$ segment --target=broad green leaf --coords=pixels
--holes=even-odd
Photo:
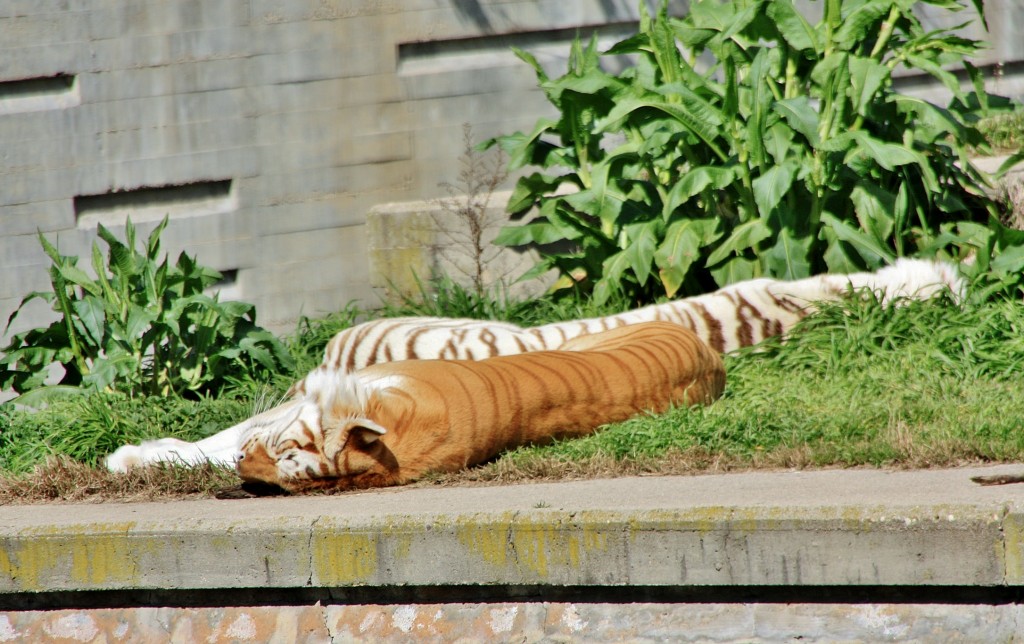
[[[687,20],[695,27],[702,29],[708,29],[717,33],[723,32],[736,21],[736,12],[738,7],[737,3],[696,2],[691,5]]]
[[[539,244],[543,245],[557,242],[566,239],[575,239],[580,234],[576,231],[563,229],[546,222],[534,222],[517,226],[504,226],[500,231],[492,243],[502,246],[523,246],[531,244]]]
[[[810,50],[820,54],[821,47],[818,33],[795,7],[791,0],[775,0],[769,4],[767,11],[768,16],[772,18],[781,35],[791,47],[799,51]]]
[[[915,163],[920,164],[928,163],[920,154],[900,145],[888,143],[875,138],[863,131],[850,132],[850,136],[857,142],[858,146],[847,153],[847,158],[859,150],[864,153],[885,169],[891,171],[898,166]]]
[[[733,257],[722,265],[716,268],[709,269],[718,286],[721,287],[731,284],[752,279],[761,275],[760,264],[757,260],[748,259],[743,257]]]
[[[681,59],[667,14],[667,4],[662,3],[658,11],[657,19],[650,21],[647,29],[641,29],[649,34],[650,44],[664,83],[669,84],[681,81]],[[646,18],[646,4],[641,4],[642,13]]]
[[[912,199],[907,182],[901,182],[893,206],[893,226],[892,235],[896,250],[897,256],[904,256],[904,234],[907,228],[911,213],[911,203]]]
[[[833,37],[834,42],[844,51],[852,51],[864,41],[870,33],[877,33],[881,21],[889,12],[894,3],[890,0],[870,0],[858,5],[851,12],[844,14],[842,24]]]
[[[749,26],[759,14],[762,3],[760,0],[756,0],[744,6],[740,4],[734,4],[740,10],[733,15],[724,26],[720,33],[713,38],[709,45],[712,49],[728,40],[733,38]]]
[[[658,245],[660,220],[626,225],[625,230],[628,242],[625,249],[631,267],[640,285],[644,286],[654,269],[654,256]]]
[[[534,55],[526,51],[513,46],[511,49],[515,56],[529,65],[534,69],[539,84],[542,84],[548,81],[548,77],[542,66],[539,63]]]
[[[631,267],[631,259],[624,249],[608,257],[602,264],[602,276],[595,285],[594,292],[595,303],[599,305],[603,304],[618,290],[627,270]]]
[[[1024,272],[1024,246],[1016,245],[1004,250],[992,259],[990,265],[993,271],[1006,275],[1018,275]]]
[[[655,263],[659,270],[659,275],[666,293],[670,297],[674,296],[683,283],[692,264],[700,258],[703,248],[717,240],[720,235],[717,220],[709,218],[703,219],[683,219],[672,222],[667,228],[663,239],[655,254]]]
[[[890,238],[895,222],[895,210],[896,196],[882,188],[870,182],[863,182],[852,190],[850,197],[862,230],[870,234],[881,243]]]
[[[860,269],[855,257],[851,255],[852,250],[849,244],[839,239],[832,229],[825,227],[821,229],[821,235],[826,242],[827,247],[823,254],[824,259],[830,273],[845,274],[856,272]]]
[[[706,262],[706,266],[712,267],[733,254],[739,255],[748,248],[753,248],[762,241],[771,237],[772,233],[764,219],[758,218],[736,226],[728,238],[711,253]]]
[[[38,410],[56,402],[78,397],[89,394],[88,390],[79,387],[66,385],[50,385],[33,389],[16,397],[12,402],[18,405]]]
[[[889,263],[894,259],[893,252],[881,245],[871,236],[853,227],[839,219],[830,213],[826,212],[821,215],[821,222],[830,228],[838,240],[846,242],[852,246],[871,267]]]
[[[793,167],[787,164],[773,166],[761,176],[753,180],[754,198],[761,216],[766,217],[770,214],[789,191],[793,180]]]
[[[101,295],[101,291],[99,287],[89,275],[80,269],[71,262],[65,261],[51,266],[51,271],[56,271],[65,282],[72,285],[80,287],[87,292],[97,295]]]
[[[966,99],[961,89],[959,79],[952,73],[944,69],[937,63],[921,55],[910,53],[905,53],[905,59],[909,67],[915,67],[924,71],[942,82],[951,93],[962,102],[966,103]]]
[[[86,333],[86,337],[91,341],[92,346],[99,350],[104,349],[105,323],[106,319],[102,298],[91,296],[72,302],[72,307]]]
[[[975,66],[965,59],[963,63],[974,88],[973,96],[978,100],[981,116],[988,116],[990,108],[985,83],[984,74]]]
[[[153,262],[158,261],[160,253],[160,238],[163,232],[169,223],[169,215],[165,215],[158,225],[154,229],[147,238],[146,251],[146,258]],[[131,220],[129,217],[126,223],[126,227],[132,227]],[[132,250],[134,250],[134,234],[133,232],[131,244]]]
[[[668,115],[692,132],[715,150],[719,157],[723,156],[717,145],[718,129],[722,122],[721,117],[716,108],[677,84],[676,89],[680,91],[681,102],[677,104],[662,100],[634,97],[626,98],[616,104],[607,116],[597,122],[597,129],[601,132],[607,131],[617,125],[619,121],[639,110],[648,109],[656,110]],[[683,92],[690,94],[684,97]]]
[[[1016,166],[1024,161],[1024,149],[1023,149],[1009,156],[992,175],[995,180],[1003,177],[1008,172]]]
[[[83,386],[90,387],[98,392],[109,388],[113,389],[115,382],[132,374],[136,374],[133,379],[137,379],[140,372],[140,366],[137,360],[129,354],[122,353],[111,356],[96,359],[87,375],[83,376]]]
[[[709,188],[720,190],[725,188],[736,180],[735,166],[699,166],[688,171],[679,179],[669,192],[665,201],[663,215],[667,218],[680,206],[698,194]]]
[[[890,74],[888,67],[872,59],[855,56],[850,56],[849,63],[851,88],[850,95],[856,113],[863,116],[867,116],[868,109],[872,104],[875,94],[880,90]]]
[[[641,53],[650,50],[650,39],[647,33],[637,33],[613,45],[603,53],[606,56],[616,56]],[[642,11],[646,11],[646,6],[644,6]]]
[[[272,353],[257,341],[261,338],[250,335],[241,340],[238,347],[243,351],[252,359],[269,369],[273,369],[276,363],[275,359]]]
[[[157,314],[154,310],[137,306],[132,306],[128,314],[126,322],[123,330],[126,339],[133,342],[141,338],[149,327],[157,318]]]
[[[776,164],[781,164],[788,160],[791,155],[796,158],[802,153],[802,149],[793,145],[794,132],[790,126],[783,120],[776,119],[766,132],[764,145],[765,149],[772,157]]]
[[[844,52],[840,52],[823,57],[816,62],[811,71],[810,78],[814,86],[821,88],[822,95],[820,98],[827,100],[833,97],[828,92],[830,83],[840,72],[840,68],[846,68],[848,64],[848,54]],[[836,88],[840,93],[839,97],[845,94],[847,87]]]
[[[893,95],[890,100],[895,103],[899,110],[913,114],[919,122],[943,134],[951,135],[955,141],[970,143],[966,129],[959,119],[951,112],[928,101],[915,97],[903,95]]]
[[[789,125],[792,129],[804,135],[813,148],[819,145],[818,123],[819,115],[805,95],[793,98],[778,101],[773,104],[773,108]]]
[[[746,126],[746,147],[748,148],[752,167],[764,168],[766,163],[764,141],[766,137],[767,122],[770,109],[774,96],[768,84],[774,82],[770,77],[770,49],[762,48],[755,57],[750,66],[748,84],[751,88],[751,112],[747,119]]]
[[[542,196],[555,192],[562,183],[569,179],[564,175],[558,176],[546,175],[536,172],[522,177],[517,181],[506,207],[507,211],[513,213],[523,212],[534,206],[537,200]]]
[[[558,159],[551,152],[552,145],[541,140],[541,136],[553,131],[557,131],[558,122],[550,119],[542,118],[536,122],[533,130],[527,134],[520,132],[494,139],[508,156],[508,168],[513,171],[528,165],[540,165],[545,168],[556,164],[551,162]]]
[[[809,237],[798,238],[789,228],[784,228],[779,231],[776,242],[763,256],[767,268],[770,274],[778,278],[789,280],[801,279],[810,276],[810,270],[811,266],[808,260],[808,256],[813,239]]]
[[[625,85],[621,80],[598,69],[594,69],[581,76],[568,75],[546,82],[542,87],[556,100],[560,100],[563,92],[570,91],[580,94],[596,94],[604,90],[617,91]]]
[[[696,28],[684,22],[676,22],[672,25],[675,36],[683,46],[691,50],[698,51],[707,46],[707,43],[717,34],[714,30],[703,28]]]

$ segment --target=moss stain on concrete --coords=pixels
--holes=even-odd
[[[322,531],[314,535],[311,545],[312,565],[315,584],[326,585],[358,585],[370,582],[378,569],[378,558],[380,542],[378,534],[372,534],[342,531]]]
[[[138,556],[140,540],[130,540],[126,538],[135,523],[113,523],[88,526],[88,530],[78,529],[73,533],[57,528],[22,533],[13,545],[8,542],[0,551],[0,573],[14,589],[25,591],[50,590],[63,584],[53,582],[62,578],[73,582],[71,588],[105,587],[137,584],[139,579]]]
[[[1024,584],[1024,515],[1009,513],[1003,518],[1002,527],[1002,540],[996,543],[996,555],[1004,561],[1004,583],[1012,585]]]

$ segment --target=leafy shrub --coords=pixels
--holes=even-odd
[[[25,297],[8,322],[8,327],[27,303],[38,298],[49,302],[61,318],[48,326],[16,334],[0,356],[0,388],[25,393],[42,387],[51,364],[59,364],[65,369],[59,384],[82,390],[107,391],[154,395],[196,395],[220,390],[231,377],[290,369],[293,361],[284,345],[269,332],[256,325],[254,306],[241,302],[224,302],[203,292],[221,277],[218,272],[200,265],[183,252],[172,267],[165,256],[160,263],[160,235],[168,223],[166,217],[149,236],[142,254],[136,250],[135,228],[129,220],[125,227],[126,244],[118,240],[101,224],[97,233],[109,248],[106,263],[97,244],[92,247],[92,263],[95,279],[77,267],[78,257],[64,256],[40,233],[39,240],[52,263],[49,271],[53,292],[34,292]]]
[[[983,45],[952,34],[955,28],[925,31],[909,0],[825,0],[822,20],[812,26],[789,0],[696,0],[683,19],[668,17],[664,3],[656,17],[649,17],[642,1],[639,33],[613,46],[605,55],[633,55],[637,63],[616,76],[602,71],[594,39],[586,49],[578,40],[572,48],[567,74],[550,79],[530,53],[516,53],[535,70],[542,90],[560,113],[558,119],[541,119],[532,131],[492,139],[509,153],[511,169],[540,166],[519,180],[507,208],[516,214],[537,206],[539,215],[524,225],[505,228],[497,241],[506,245],[569,243],[570,251],[548,252],[535,270],[559,269],[562,287],[584,278],[600,303],[621,287],[632,300],[645,301],[680,291],[695,292],[762,275],[795,279],[826,270],[843,272],[876,267],[898,255],[978,252],[992,258],[1011,247],[1017,249],[1001,268],[1024,268],[1020,240],[1008,237],[997,220],[994,201],[984,192],[987,181],[966,156],[967,145],[984,151],[988,146],[975,125],[975,111],[986,113],[1005,103],[985,94],[980,73],[964,60]],[[955,97],[947,108],[894,91],[891,74],[898,67],[914,69],[939,79]],[[962,63],[973,81],[973,91],[964,92],[949,66]],[[936,7],[958,12],[964,8],[957,0],[922,0]],[[713,63],[704,73],[696,66],[698,56]]]

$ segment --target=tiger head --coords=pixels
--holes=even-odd
[[[379,467],[387,451],[377,440],[387,432],[385,428],[367,416],[366,412],[377,392],[365,389],[355,377],[332,373],[321,368],[314,371],[292,390],[293,399],[253,418],[241,439],[241,454],[236,468],[244,482],[275,485],[291,492],[327,488],[347,487],[344,482]]]

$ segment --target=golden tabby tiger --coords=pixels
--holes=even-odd
[[[484,461],[511,447],[592,433],[600,425],[623,420],[642,411],[662,412],[673,404],[689,405],[709,402],[721,395],[726,375],[720,356],[692,332],[672,323],[641,323],[579,338],[557,350],[472,361],[424,360],[379,364],[348,375],[318,368],[300,384],[293,400],[254,418],[242,441],[242,456],[237,466],[244,482],[274,484],[290,491],[361,488],[404,484],[432,471],[452,472]]]

